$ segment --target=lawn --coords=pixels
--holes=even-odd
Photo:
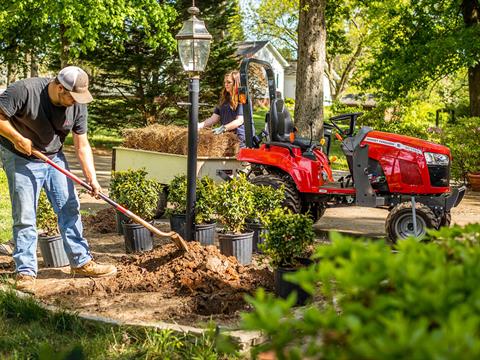
[[[119,135],[117,131],[112,131],[102,130],[94,132],[88,134],[88,138],[91,146],[95,148],[102,148],[111,149],[116,146],[120,146],[124,139]],[[65,145],[73,145],[73,140],[71,132],[65,140]]]
[[[12,238],[11,226],[12,226],[11,206],[6,175],[3,169],[0,168],[0,243],[4,243]]]
[[[225,359],[232,358],[218,352],[215,345],[222,344],[221,338],[216,337],[213,328],[205,335],[199,338],[176,334],[168,330],[157,330],[151,329],[111,326],[83,320],[76,316],[62,312],[52,313],[40,307],[30,298],[19,298],[12,292],[0,292],[0,358],[11,359],[158,359]]]

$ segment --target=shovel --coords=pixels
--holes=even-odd
[[[104,194],[99,192],[99,197],[101,198],[120,212],[131,219],[135,222],[145,227],[152,232],[160,236],[170,237],[179,249],[188,252],[188,247],[184,239],[177,233],[172,231],[167,233],[161,231],[156,228],[155,227],[138,216],[114,201]],[[92,191],[92,187],[88,184],[69,171],[59,166],[52,161],[46,156],[42,153],[37,150],[32,149],[32,154],[38,158],[42,160],[64,174],[65,175],[88,190],[88,191]]]

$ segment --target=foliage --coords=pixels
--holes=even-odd
[[[271,340],[257,350],[273,349],[279,359],[325,359],[420,358],[424,359],[445,358],[479,358],[480,311],[478,305],[480,273],[478,269],[480,258],[480,224],[473,224],[463,227],[444,228],[429,233],[428,244],[411,238],[398,243],[395,254],[384,242],[364,241],[332,234],[332,245],[318,247],[314,256],[317,262],[289,277],[289,281],[297,283],[323,301],[292,312],[293,301],[276,299],[260,291],[254,299],[248,298],[255,308],[253,313],[243,315],[245,329],[263,330]]]
[[[285,211],[284,209],[277,208],[264,216],[263,221],[266,229],[265,242],[259,245],[267,256],[269,257],[273,266],[278,267],[296,267],[296,259],[305,255],[308,246],[313,244],[315,237],[313,230],[313,222],[308,215],[300,214],[294,214],[289,210]]]
[[[42,230],[41,236],[53,236],[58,235],[58,223],[57,216],[54,211],[50,203],[44,190],[42,189],[38,200],[37,213],[37,228]]]
[[[253,204],[252,211],[248,217],[249,221],[257,222],[261,222],[263,217],[268,213],[277,208],[280,208],[285,197],[284,186],[282,186],[277,189],[270,186],[258,185],[252,184],[252,190]]]
[[[11,228],[12,224],[11,205],[6,175],[4,170],[0,168],[0,243],[6,242],[12,238],[12,230]]]
[[[232,179],[219,185],[216,198],[216,212],[220,221],[224,226],[225,232],[240,233],[245,230],[245,223],[247,218],[253,209],[253,201],[252,186],[244,174],[240,174],[239,176]]]
[[[213,179],[207,176],[197,179],[196,188],[195,218],[195,223],[198,224],[205,223],[209,223],[213,222],[215,217],[216,197],[217,186],[213,180]]]
[[[176,175],[168,185],[168,189],[167,202],[169,203],[170,207],[166,209],[166,214],[170,216],[175,215],[186,214],[187,196],[187,180],[186,175],[182,174],[183,175]]]
[[[465,181],[467,173],[476,172],[480,171],[480,118],[473,117],[471,118],[458,118],[455,123],[448,123],[444,128],[440,129],[432,128],[433,135],[436,135],[441,143],[449,147],[452,154],[451,175],[453,179],[461,180]]]
[[[230,359],[237,358],[236,350],[226,348],[223,334],[218,334],[213,327],[207,328],[203,335],[197,337],[185,334],[174,333],[170,330],[161,330],[139,327],[135,328],[115,326],[86,320],[64,312],[51,312],[39,306],[37,302],[31,297],[19,298],[12,292],[0,292],[0,358],[21,359],[33,358],[42,360],[79,359],[170,359],[174,360],[187,359]],[[229,350],[230,356],[225,354],[224,350]]]
[[[138,170],[116,171],[112,172],[112,176],[110,184],[110,195],[112,199],[128,209],[145,220],[152,220],[156,211],[157,201],[162,190],[162,185],[155,180],[147,179],[147,171],[143,168]]]

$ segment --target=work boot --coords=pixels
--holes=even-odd
[[[98,264],[92,260],[86,264],[78,268],[71,268],[71,275],[78,275],[92,277],[105,277],[114,276],[117,272],[117,268],[113,265],[105,264]]]
[[[15,286],[16,290],[32,294],[36,293],[35,292],[35,284],[36,280],[35,276],[19,273],[16,274],[15,282]]]

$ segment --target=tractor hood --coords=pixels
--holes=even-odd
[[[369,143],[387,146],[414,152],[418,154],[423,154],[423,152],[430,152],[444,154],[450,156],[450,151],[448,147],[420,139],[408,136],[389,133],[378,131],[372,131],[367,133],[363,141]]]

